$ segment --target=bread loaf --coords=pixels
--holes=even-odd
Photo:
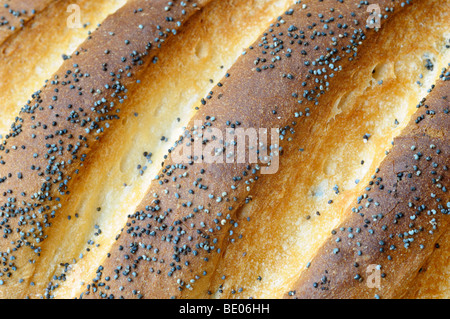
[[[178,4],[169,10],[165,11],[166,1],[155,1],[150,4],[132,0],[118,10],[113,19],[107,19],[103,22],[101,31],[94,34],[75,51],[71,59],[64,62],[58,75],[53,76],[47,87],[35,93],[32,100],[23,107],[10,132],[5,138],[1,149],[2,165],[1,191],[3,195],[2,209],[5,219],[2,226],[4,233],[0,247],[7,266],[7,274],[15,270],[19,272],[7,287],[20,293],[17,285],[35,285],[33,278],[36,254],[40,259],[53,258],[53,254],[41,255],[41,244],[52,231],[45,229],[52,225],[62,231],[71,224],[58,225],[58,220],[73,217],[56,213],[68,193],[67,184],[76,182],[80,167],[84,166],[90,152],[99,144],[103,131],[114,128],[114,122],[120,121],[119,110],[126,114],[128,110],[117,107],[127,99],[127,93],[139,84],[138,76],[158,57],[152,54],[174,35],[179,27],[191,16],[197,12],[206,1],[197,1],[185,6]],[[36,277],[47,276],[47,269],[37,273]],[[131,18],[136,22],[132,25],[125,22]],[[58,250],[62,246],[56,246],[53,251]],[[14,219],[15,226],[11,225]]]
[[[449,221],[450,197],[447,190],[448,184],[450,159],[448,155],[450,143],[448,132],[449,124],[450,90],[449,77],[445,81],[441,81],[429,96],[418,104],[419,108],[402,134],[395,138],[392,150],[376,171],[362,194],[358,196],[349,214],[339,227],[332,231],[332,235],[317,252],[314,258],[288,295],[292,297],[361,298],[399,298],[406,294],[411,283],[418,275],[421,268],[441,243],[441,239],[448,230]]]
[[[353,79],[338,87],[329,105],[333,108],[324,117],[325,125],[319,125],[303,135],[308,137],[297,144],[292,156],[287,154],[280,159],[280,169],[278,174],[267,176],[253,187],[252,201],[237,212],[239,228],[234,242],[228,246],[214,279],[215,297],[232,298],[239,288],[245,288],[240,297],[269,298],[286,294],[314,256],[322,243],[339,224],[352,207],[354,199],[363,191],[381,161],[392,146],[391,141],[407,124],[420,100],[428,94],[428,90],[449,60],[447,46],[448,37],[446,24],[433,19],[449,18],[445,11],[446,3],[434,2],[427,10],[410,7],[406,21],[399,18],[387,23],[391,28],[380,28],[378,39],[365,50],[360,48],[358,57],[362,60],[358,67],[343,69],[343,78]],[[449,295],[445,288],[447,271],[441,269],[429,275],[431,279],[422,287],[420,296],[437,298]],[[401,30],[406,25],[403,36],[414,41],[398,42],[398,33],[390,33],[391,29]],[[442,257],[438,264],[446,264],[449,254],[442,253]],[[429,15],[430,11],[443,14]],[[392,52],[386,52],[386,47],[392,48]],[[445,245],[441,245],[440,251],[445,250]],[[421,276],[429,276],[424,271]],[[429,59],[433,61],[432,69]],[[241,234],[243,239],[237,240]]]
[[[225,0],[158,1],[131,0],[104,7],[106,18],[96,17],[100,25],[72,54],[65,56],[60,67],[15,116],[15,109],[30,91],[27,84],[37,85],[54,71],[36,74],[23,87],[17,70],[5,85],[6,113],[15,122],[2,141],[0,152],[0,201],[2,270],[0,274],[0,298],[190,298],[373,297],[375,291],[333,275],[326,278],[327,290],[310,287],[324,271],[345,276],[353,275],[352,268],[340,273],[350,258],[341,260],[341,269],[329,258],[329,247],[336,244],[330,230],[359,221],[348,207],[370,181],[373,169],[380,165],[381,175],[389,163],[409,156],[402,144],[424,133],[440,151],[439,168],[448,162],[448,126],[442,97],[448,89],[440,83],[424,103],[442,111],[424,116],[418,133],[409,122],[416,106],[439,78],[449,77],[440,71],[449,61],[449,2],[433,0],[413,1],[379,1],[375,7],[360,1]],[[414,251],[402,257],[415,259],[408,268],[395,260],[389,272],[402,274],[417,285],[414,293],[388,274],[383,276],[383,297],[421,297],[431,281],[416,277],[417,270],[431,262],[425,276],[433,278],[440,269],[433,265],[433,246],[445,232],[446,214],[441,215],[436,233],[426,240],[425,253]],[[0,70],[11,70],[5,61],[18,62],[30,49],[10,44],[45,32],[31,29],[30,20],[45,21],[45,16],[64,8],[64,1],[30,1],[27,8],[38,7],[19,30],[10,30],[1,45],[11,53],[2,58]],[[250,161],[250,149],[239,139],[219,147],[227,133],[267,129],[273,142],[259,141],[258,162]],[[31,40],[26,42],[39,47],[31,60],[69,48],[76,40],[60,29],[59,36],[66,41],[44,49]],[[448,201],[445,170],[437,175],[441,202]],[[431,187],[424,173],[414,191],[424,198]],[[198,145],[208,148],[216,162],[207,161],[209,154],[189,157]],[[380,253],[368,251],[370,264],[381,263]],[[381,166],[392,139],[403,131]],[[378,209],[384,209],[394,201],[380,198]],[[444,298],[448,283],[442,283],[436,296]],[[398,202],[406,201],[409,194],[400,192]],[[340,246],[338,257],[351,253]],[[416,148],[430,142],[415,140]],[[349,282],[356,287],[343,292]],[[398,39],[398,30],[404,31],[403,39]],[[59,17],[55,23],[64,23],[65,17]],[[78,2],[82,11],[87,0]],[[382,179],[399,178],[385,174]]]
[[[17,114],[33,93],[38,89],[57,71],[61,64],[84,40],[107,16],[115,11],[127,1],[123,0],[115,0],[111,1],[101,0],[96,1],[80,0],[70,2],[70,7],[68,1],[9,1],[8,7],[2,6],[0,16],[5,16],[7,23],[0,26],[0,57],[2,62],[0,66],[0,77],[5,80],[0,82],[0,89],[2,93],[0,97],[0,108],[2,112],[0,119],[0,135],[4,136],[8,131]],[[74,5],[80,8],[80,26],[68,24],[75,11],[71,10]],[[10,27],[13,21],[24,19],[23,28],[16,24],[13,33]],[[9,13],[9,9],[20,13],[16,19],[16,14]],[[27,15],[36,12],[31,16],[25,19],[23,9]],[[45,9],[41,7],[41,3],[47,3]]]

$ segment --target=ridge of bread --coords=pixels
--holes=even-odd
[[[64,267],[57,267],[56,278],[49,278],[55,288],[50,295],[55,298],[72,298],[78,295],[95,275],[96,269],[103,261],[127,219],[127,215],[132,213],[145,195],[154,177],[158,172],[170,146],[175,142],[198,107],[202,98],[206,99],[214,83],[223,77],[234,62],[275,17],[283,12],[293,0],[263,0],[253,1],[244,0],[222,1],[212,1],[186,23],[177,35],[176,41],[171,41],[158,53],[159,61],[141,78],[141,85],[129,99],[129,108],[134,111],[102,141],[102,152],[96,152],[83,173],[83,181],[76,185],[72,184],[70,200],[61,208],[60,213],[73,216],[77,213],[78,217],[53,226],[43,249],[36,272],[45,272],[48,266],[64,262]]]
[[[412,283],[408,291],[402,297],[406,299],[448,299],[450,295],[450,279],[448,275],[450,272],[450,233],[446,232],[439,240],[435,246],[436,248],[425,264],[421,267],[416,277]]]
[[[297,124],[296,131],[299,135],[287,145],[277,174],[267,175],[252,187],[251,201],[236,212],[234,234],[227,239],[228,245],[215,270],[209,289],[215,298],[282,298],[292,287],[332,230],[339,226],[349,212],[354,200],[364,189],[374,171],[389,152],[394,138],[405,128],[416,109],[416,103],[427,96],[430,88],[440,76],[443,67],[447,67],[450,60],[450,1],[422,1],[413,3],[382,27],[369,45],[360,47],[358,51],[358,61],[350,68],[343,69],[339,75],[342,80],[330,87],[333,91],[322,102],[330,106],[310,130],[303,130]],[[418,297],[448,298],[447,268],[442,266],[448,261],[448,247],[442,243],[431,261],[436,263],[420,273],[425,281],[416,281],[419,290]],[[402,29],[402,41],[397,37]]]
[[[1,114],[0,121],[0,138],[6,134],[21,108],[33,93],[45,83],[60,67],[64,59],[68,59],[72,53],[105,18],[109,14],[114,12],[126,2],[125,0],[76,0],[74,1],[53,1],[44,9],[36,12],[33,17],[12,35],[0,43],[0,78],[6,79],[0,82],[0,110]],[[77,12],[74,6],[78,6],[79,11],[80,25],[70,25]],[[11,1],[10,8],[15,7]]]
[[[67,1],[9,0],[0,10],[0,77],[8,80],[0,82],[0,139],[15,116],[13,128],[0,145],[0,288],[0,298],[72,298],[77,295],[86,298],[201,298],[360,297],[448,298],[448,263],[450,242],[446,230],[448,209],[441,205],[442,219],[424,219],[422,211],[410,220],[438,230],[427,237],[419,230],[406,239],[412,246],[422,239],[420,253],[400,254],[406,260],[415,259],[401,270],[396,249],[386,265],[376,238],[353,230],[332,244],[351,243],[357,234],[371,264],[357,267],[374,270],[383,285],[380,291],[369,287],[372,277],[367,271],[353,274],[347,258],[340,260],[341,273],[319,247],[335,238],[341,224],[347,226],[358,213],[351,212],[356,196],[370,195],[367,211],[373,208],[374,186],[396,180],[383,169],[385,162],[403,165],[406,154],[431,137],[448,146],[448,107],[436,116],[432,99],[446,90],[441,83],[426,97],[438,77],[448,81],[450,72],[440,70],[450,62],[450,0],[395,1],[313,0],[221,0],[191,1],[131,0],[123,7],[124,0],[74,0],[83,17],[99,26],[77,50],[88,28],[70,31],[65,26]],[[258,162],[247,161],[253,148],[239,138],[227,140],[229,133],[251,133],[267,128],[277,140],[267,144],[264,135],[258,145]],[[419,199],[430,197],[422,168],[410,191]],[[441,203],[448,197],[446,167],[432,183],[442,190]],[[448,149],[439,148],[439,160],[431,165],[448,161]],[[418,127],[407,122],[419,107]],[[23,99],[48,78],[43,88],[35,92],[28,103]],[[396,198],[377,202],[379,210]],[[371,226],[379,222],[380,215],[372,217]],[[416,154],[420,163],[425,162],[421,153]],[[396,229],[380,226],[385,233]],[[306,281],[321,289],[306,287]],[[26,104],[19,115],[17,107]],[[427,151],[435,152],[437,143]]]
[[[10,37],[15,35],[20,32],[21,29],[25,27],[28,22],[33,20],[34,17],[40,12],[44,10],[51,4],[57,2],[57,0],[10,0],[0,6],[0,44],[1,44]]]
[[[192,119],[185,132],[169,155],[148,193],[134,214],[130,215],[127,223],[104,263],[97,269],[97,274],[82,297],[119,298],[164,298],[195,297],[208,291],[209,280],[225,247],[225,239],[234,223],[235,211],[248,200],[252,184],[262,178],[260,173],[266,166],[246,162],[221,164],[198,162],[196,158],[188,158],[187,164],[172,161],[173,155],[185,147],[189,149],[195,141],[206,144],[214,140],[214,136],[207,138],[202,135],[204,129],[221,131],[224,137],[227,129],[280,128],[282,150],[277,144],[268,157],[273,159],[278,151],[284,150],[291,133],[298,130],[308,132],[330,108],[324,100],[330,91],[338,88],[339,70],[351,66],[357,60],[359,48],[370,44],[371,37],[376,37],[375,29],[366,26],[368,2],[349,1],[329,4],[321,1],[304,4],[297,3],[276,20],[257,42],[235,63],[226,76],[211,93],[204,105]],[[382,16],[381,26],[409,4],[395,1],[382,1],[379,5],[389,13]],[[297,121],[296,113],[306,114]],[[238,156],[231,150],[231,158]]]
[[[158,50],[175,35],[183,24],[206,4],[208,0],[172,2],[168,4],[165,0],[145,1],[131,0],[103,22],[102,26],[87,39],[61,67],[44,88],[34,93],[31,100],[22,109],[0,147],[0,208],[2,237],[0,243],[2,266],[1,295],[11,297],[26,297],[27,291],[18,287],[36,285],[29,280],[33,276],[35,259],[40,255],[40,247],[46,238],[47,229],[54,223],[67,216],[58,215],[58,208],[70,192],[68,186],[80,178],[83,167],[89,160],[89,154],[95,152],[101,145],[100,141],[107,131],[114,128],[119,119],[127,114],[127,95],[140,85],[139,78],[149,65],[156,63]],[[47,287],[46,296],[53,288]]]
[[[363,193],[358,196],[348,216],[326,241],[287,296],[300,298],[399,298],[407,293],[412,281],[418,276],[420,270],[437,248],[438,241],[448,232],[450,205],[450,199],[448,188],[450,157],[449,115],[450,109],[450,76],[440,80],[426,99],[420,101],[418,110],[402,133],[394,141],[394,146],[375,172]]]

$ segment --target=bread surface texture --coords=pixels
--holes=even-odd
[[[450,287],[448,219],[449,112],[450,8],[449,0],[394,1],[381,0],[374,4],[359,1],[227,0],[97,0],[12,0],[0,9],[0,77],[8,80],[0,82],[0,258],[0,298],[102,298],[106,299],[187,298],[448,298]],[[263,131],[270,132],[251,147],[236,135]],[[70,8],[80,9],[81,25],[71,26]]]
[[[15,118],[24,104],[30,99],[31,95],[45,84],[58,69],[64,60],[68,58],[71,54],[108,15],[113,13],[124,4],[126,0],[79,0],[75,1],[48,1],[48,6],[42,10],[37,10],[37,5],[30,6],[36,11],[31,19],[24,19],[23,27],[17,29],[3,41],[0,40],[0,77],[5,80],[0,81],[0,109],[1,113],[0,122],[0,136],[7,134]],[[23,5],[24,1],[11,1],[8,8],[14,12],[18,11],[17,4]],[[79,25],[75,24],[75,20],[77,12],[79,12]],[[0,28],[7,28],[10,23]]]
[[[165,9],[166,1],[129,1],[111,17],[102,22],[102,27],[85,41],[74,53],[71,59],[65,61],[51,81],[41,90],[37,91],[21,110],[10,131],[4,138],[1,150],[2,177],[1,181],[3,225],[3,237],[0,245],[6,268],[6,288],[0,291],[6,296],[26,297],[27,290],[17,289],[17,286],[31,286],[30,291],[52,290],[52,285],[41,280],[49,276],[48,272],[54,270],[47,264],[58,255],[58,250],[63,249],[61,245],[46,247],[44,241],[58,225],[75,216],[56,213],[70,193],[67,184],[76,182],[78,174],[89,160],[89,153],[94,153],[101,145],[100,141],[104,131],[112,130],[123,114],[127,114],[126,106],[119,116],[120,107],[127,99],[127,94],[140,84],[138,78],[148,66],[158,58],[152,54],[175,34],[178,29],[208,1],[189,2],[188,6],[175,5],[169,15]],[[40,258],[44,269],[36,270],[36,258]],[[61,232],[54,232],[58,236],[63,236]]]
[[[410,285],[420,272],[422,267],[439,247],[444,236],[448,231],[450,197],[447,190],[448,185],[450,158],[450,142],[448,133],[450,100],[450,81],[440,81],[432,93],[419,103],[419,108],[404,131],[394,139],[394,147],[373,174],[363,193],[354,200],[351,211],[342,223],[332,231],[332,235],[316,253],[316,255],[288,295],[300,298],[398,298],[409,292]]]
[[[235,212],[251,198],[251,189],[260,182],[259,170],[248,163],[232,163],[225,168],[220,164],[190,163],[183,165],[171,161],[170,154],[162,170],[141,205],[128,220],[127,227],[111,250],[111,254],[100,267],[87,295],[108,298],[121,298],[194,297],[211,295],[213,291],[209,286],[212,271],[216,270],[224,248],[236,225]],[[309,73],[316,75],[315,83],[323,83],[322,91],[320,85],[305,83],[303,96],[305,100],[300,102],[296,85],[303,74],[297,69],[300,64],[295,55],[288,54],[284,58],[272,60],[272,64],[258,55],[264,55],[264,47],[256,42],[245,55],[239,59],[211,95],[211,99],[196,114],[173,152],[182,144],[190,144],[203,136],[197,132],[202,126],[224,130],[229,126],[243,128],[280,126],[288,136],[295,130],[298,135],[311,131],[314,125],[319,126],[323,120],[321,116],[329,112],[327,96],[339,91],[337,83],[330,79],[330,92],[326,92],[327,81],[320,82],[320,74],[328,81],[328,76],[322,73]],[[282,17],[283,23],[275,23],[263,34],[261,44],[266,44],[267,39],[281,42],[285,50],[291,49],[288,44],[296,43],[276,38],[282,35],[295,37],[295,31],[302,30],[294,24],[301,15],[295,6]],[[302,110],[308,114],[302,123],[294,123],[295,112]],[[350,54],[342,64],[342,68],[348,67],[358,59]],[[321,5],[308,7],[320,18]],[[312,61],[320,61],[320,54],[313,51],[305,54],[312,54]],[[242,292],[244,287],[230,287],[230,294]],[[127,284],[133,276],[142,278],[131,286]],[[279,78],[282,85],[266,89]],[[289,146],[282,145],[284,153],[292,152]],[[359,50],[364,50],[364,41],[357,44]],[[220,292],[224,285],[211,288]],[[311,79],[305,67],[305,80]],[[334,64],[341,58],[331,59]],[[221,278],[226,277],[224,273],[218,273]],[[195,176],[192,187],[192,180],[188,176]],[[209,139],[205,137],[203,141],[208,144]],[[249,86],[242,85],[244,79]],[[361,35],[361,41],[367,36]],[[237,73],[239,78],[232,78]]]
[[[239,225],[218,266],[211,285],[215,297],[222,298],[268,298],[282,296],[293,287],[293,283],[306,268],[320,246],[339,225],[349,212],[354,200],[363,192],[380,163],[390,151],[394,139],[408,123],[421,99],[428,95],[428,91],[449,61],[448,40],[448,3],[435,1],[427,4],[429,10],[440,14],[430,15],[424,8],[412,6],[380,29],[376,38],[371,44],[358,50],[359,65],[342,70],[342,77],[349,80],[333,86],[333,93],[327,94],[326,99],[330,108],[310,131],[301,131],[298,125],[295,129],[299,135],[294,142],[293,153],[286,152],[280,159],[280,168],[277,174],[266,176],[252,187],[252,200],[238,211],[236,221]],[[449,294],[442,294],[449,272],[443,268],[434,267],[435,271],[422,271],[420,275],[429,278],[426,284],[417,283],[422,291],[428,290],[427,298],[433,296],[438,298]],[[440,266],[447,263],[449,253],[439,253],[447,245],[442,245],[433,258]],[[390,30],[399,29],[408,24],[404,34],[410,41],[398,42],[398,34]],[[429,64],[430,60],[436,62],[432,69]],[[239,288],[243,289],[242,294],[235,293]],[[436,295],[430,294],[436,288]],[[385,48],[393,48],[388,53]]]

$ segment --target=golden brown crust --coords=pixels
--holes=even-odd
[[[21,108],[36,90],[41,87],[51,76],[57,72],[62,63],[86,38],[108,15],[114,12],[127,1],[125,0],[98,0],[94,2],[87,0],[77,0],[73,1],[53,1],[44,9],[35,13],[31,20],[0,44],[0,78],[6,79],[0,82],[0,110],[1,114],[0,121],[0,138],[6,134]],[[74,23],[79,18],[79,24]]]
[[[28,22],[33,19],[36,14],[44,10],[52,3],[56,2],[58,0],[8,0],[0,6],[0,44],[1,44],[10,37],[18,33],[21,29],[25,27]]]
[[[303,298],[398,298],[407,293],[411,283],[417,276],[433,252],[438,248],[437,242],[448,230],[450,197],[448,191],[450,141],[448,131],[450,104],[450,81],[441,81],[427,98],[419,103],[419,108],[404,131],[394,140],[394,147],[375,173],[365,192],[358,197],[348,216],[319,250],[309,266],[286,297]]]
[[[162,170],[135,214],[130,215],[126,226],[113,248],[109,257],[98,269],[97,274],[84,297],[121,298],[163,298],[196,297],[208,288],[209,278],[216,265],[225,244],[225,237],[233,227],[235,211],[246,202],[253,182],[263,177],[252,163],[215,164],[195,163],[180,165],[169,156]],[[218,129],[225,137],[227,128],[280,128],[282,135],[290,135],[294,130],[309,131],[323,112],[329,112],[328,105],[320,103],[322,95],[326,95],[328,85],[333,86],[339,79],[339,67],[350,67],[357,58],[358,46],[370,45],[370,36],[376,36],[373,29],[365,28],[367,6],[353,1],[341,3],[314,2],[305,6],[297,4],[275,21],[259,41],[230,69],[229,74],[211,94],[211,98],[192,119],[185,134],[172,152],[195,141],[199,126]],[[385,1],[378,4],[390,13],[382,18],[382,25],[404,7],[400,2]],[[308,115],[297,120],[295,114],[300,112]]]
[[[320,104],[333,106],[327,113],[323,107],[320,117],[314,119],[315,126],[309,131],[307,126],[297,125],[294,139],[285,147],[278,173],[265,176],[252,186],[250,202],[238,210],[235,220],[238,226],[233,235],[226,238],[228,244],[217,266],[209,289],[215,298],[281,298],[294,284],[330,233],[345,217],[348,208],[370,180],[370,177],[392,147],[391,143],[407,124],[416,110],[416,103],[427,96],[427,91],[436,81],[442,68],[450,61],[447,33],[450,14],[448,3],[440,1],[422,1],[409,6],[380,29],[369,45],[359,47],[358,62],[342,70],[339,76],[342,80],[334,83],[323,97]],[[436,279],[435,286],[443,288],[434,295],[445,299],[446,281],[439,271],[430,270],[428,277]],[[398,33],[391,30],[402,30],[403,41],[398,41]],[[441,244],[441,254],[445,254],[445,244]],[[433,68],[427,60],[432,58]]]
[[[328,122],[347,99],[349,77],[357,81],[350,70],[361,73],[367,56],[375,45],[386,44],[380,52],[393,51],[383,33],[366,27],[369,2],[331,0],[297,4],[274,22],[208,95],[175,147],[170,149],[162,168],[136,212],[131,215],[106,260],[96,260],[97,274],[82,297],[121,298],[181,298],[204,297],[222,291],[213,277],[223,278],[217,266],[227,246],[237,235],[240,209],[255,196],[267,196],[270,205],[277,206],[280,196],[260,171],[263,165],[245,162],[237,164],[180,163],[173,159],[173,153],[199,139],[207,146],[214,145],[214,137],[207,136],[208,130],[217,129],[224,134],[229,128],[280,128],[282,137],[279,143],[287,161],[295,160],[299,148],[313,131],[329,129]],[[151,86],[153,95],[172,94],[169,88],[160,89],[148,83],[163,76],[151,77],[152,72],[169,73],[174,67],[151,66],[160,58],[167,63],[190,65],[183,57],[178,61],[170,51],[183,45],[163,45],[181,39],[188,42],[186,36],[203,27],[203,14],[189,18],[210,1],[153,1],[131,0],[96,31],[60,69],[55,77],[26,104],[0,149],[0,231],[3,237],[0,241],[0,296],[15,297],[53,297],[53,291],[76,264],[79,268],[72,273],[67,293],[71,295],[85,285],[78,273],[93,267],[94,262],[65,263],[75,252],[84,251],[81,242],[88,241],[87,247],[93,246],[93,241],[85,237],[100,215],[94,197],[113,196],[124,189],[111,184],[122,182],[115,170],[101,169],[116,163],[120,170],[137,158],[130,156],[124,166],[127,147],[142,147],[143,142],[135,143],[137,137],[117,138],[122,134],[134,133],[129,122],[151,125],[158,120],[148,121],[151,114],[169,116],[177,106],[164,111],[142,101],[150,96],[141,93]],[[394,33],[393,18],[399,11],[403,22],[412,12],[410,2],[385,0],[375,3],[382,8],[382,25]],[[404,138],[400,137],[397,144],[428,143],[420,134],[442,141],[445,130],[428,124]],[[120,205],[131,207],[121,210],[112,205],[106,207],[113,211],[109,217],[132,211],[147,190],[150,180],[133,189],[135,194]],[[195,35],[193,40],[200,45],[186,45],[200,61],[208,52],[209,38]],[[96,172],[110,175],[103,191],[98,183],[89,184]],[[249,13],[252,5],[232,0],[223,6],[215,5],[212,11],[241,5]],[[115,225],[104,242],[109,247],[113,241],[113,234],[123,223],[123,219],[105,221]],[[177,87],[165,80],[162,85],[174,87],[173,94],[191,94],[184,84]],[[412,7],[416,10],[439,7],[429,0]],[[9,30],[5,38],[0,27],[0,45],[7,48],[8,36],[17,30]],[[216,23],[233,22],[235,16],[227,11]],[[402,66],[395,60],[387,71],[397,76]],[[23,1],[31,4],[44,3],[44,9],[62,1]],[[398,284],[388,282],[394,296],[403,293]],[[57,279],[54,267],[44,268],[57,263],[65,270]],[[242,290],[231,284],[229,297]],[[287,1],[270,1],[275,6],[286,6]],[[441,60],[440,47],[430,50]],[[139,108],[139,122],[132,120],[135,110]],[[78,219],[78,207],[89,214]],[[75,244],[57,243],[59,239],[73,240]],[[116,152],[113,143],[127,143]],[[256,221],[263,227],[274,221],[270,220]],[[369,249],[376,260],[376,242]],[[273,194],[260,191],[267,184]],[[424,186],[413,191],[417,193],[429,190]],[[76,223],[67,222],[75,212]],[[100,253],[93,253],[89,258],[96,259]],[[394,155],[407,154],[404,149]],[[407,162],[396,162],[394,168]],[[95,237],[102,232],[97,227]]]
[[[33,271],[33,260],[40,255],[40,246],[46,237],[47,229],[61,217],[57,212],[59,205],[70,192],[66,186],[78,178],[90,153],[98,150],[101,138],[110,129],[114,129],[116,120],[127,114],[127,96],[139,83],[139,77],[151,63],[156,63],[158,50],[167,41],[176,34],[180,27],[208,1],[204,0],[175,3],[171,6],[163,0],[149,2],[133,0],[118,10],[114,17],[106,19],[98,31],[88,38],[42,90],[38,91],[22,110],[0,148],[1,181],[0,188],[2,198],[0,209],[2,219],[0,249],[2,257],[2,286],[6,285],[11,297],[22,292],[14,287],[33,284],[18,277]]]

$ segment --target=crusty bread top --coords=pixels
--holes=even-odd
[[[29,268],[40,253],[40,245],[46,238],[47,229],[58,218],[65,218],[56,212],[66,196],[70,193],[68,187],[77,177],[89,155],[99,144],[103,135],[114,128],[118,119],[127,114],[127,95],[139,84],[139,77],[151,63],[158,63],[157,50],[175,34],[183,24],[209,0],[167,2],[163,0],[147,1],[131,0],[111,17],[107,18],[99,29],[90,36],[62,66],[42,90],[37,91],[24,107],[0,146],[0,229],[2,233],[0,248],[2,259],[2,268],[0,272],[2,290],[20,291],[21,285],[30,284],[20,276],[32,272]]]
[[[335,76],[341,79],[329,85],[330,91],[321,97],[320,117],[313,119],[314,124],[312,128],[304,123],[295,127],[296,137],[284,145],[284,151],[277,174],[267,175],[252,186],[250,202],[237,211],[235,221],[238,227],[233,228],[234,235],[226,237],[227,246],[214,272],[210,285],[213,298],[281,298],[289,291],[328,236],[345,218],[355,198],[363,192],[371,177],[392,146],[393,139],[406,127],[416,109],[416,104],[428,95],[427,91],[435,83],[442,69],[450,62],[449,37],[450,1],[423,0],[407,7],[394,18],[389,20],[366,45],[361,46],[358,51],[358,61]],[[439,240],[440,246],[432,258],[434,266],[422,271],[420,276],[429,280],[415,280],[415,284],[421,291],[415,298],[447,298],[450,279],[444,275],[450,272],[443,265],[450,264],[447,241]],[[398,37],[398,30],[402,30],[402,42]]]
[[[43,10],[50,4],[56,0],[12,0],[8,1],[0,6],[0,44],[4,42],[7,38],[15,33],[25,26],[28,21],[32,20],[35,15],[39,12]]]
[[[198,163],[193,159],[187,164],[174,163],[170,153],[159,175],[145,198],[134,214],[130,215],[126,225],[108,257],[98,270],[84,297],[119,298],[166,298],[191,297],[207,289],[210,275],[214,270],[224,245],[224,238],[232,231],[234,214],[248,199],[252,184],[262,177],[258,166],[248,162],[224,164]],[[297,3],[276,20],[262,36],[230,70],[228,76],[221,81],[192,120],[185,133],[171,153],[184,146],[189,148],[192,142],[204,138],[197,133],[202,129],[215,128],[225,133],[229,128],[280,128],[281,138],[280,145],[286,143],[294,132],[297,125],[308,131],[326,106],[320,104],[321,98],[333,84],[341,67],[349,67],[357,55],[358,49],[376,31],[366,25],[368,4],[357,1],[334,2],[316,1],[308,4]],[[380,1],[379,6],[385,9],[381,25],[407,4],[395,1]],[[206,138],[202,141],[206,144],[212,141]]]
[[[55,78],[33,96],[33,100],[26,105],[0,149],[0,189],[4,197],[0,202],[0,228],[3,236],[0,246],[2,260],[1,287],[19,291],[27,282],[20,281],[25,271],[40,253],[40,245],[47,237],[52,221],[64,222],[57,209],[65,203],[75,179],[79,179],[95,151],[101,149],[103,137],[119,125],[117,119],[128,117],[127,99],[133,98],[133,91],[149,64],[158,60],[158,46],[172,38],[190,15],[208,1],[141,1],[133,0],[105,22],[62,67]],[[225,239],[235,227],[234,214],[239,207],[250,200],[251,185],[261,178],[258,167],[247,163],[238,165],[178,164],[169,156],[146,198],[129,220],[106,262],[98,268],[98,275],[89,287],[89,297],[141,297],[152,298],[196,296],[199,291],[205,292],[209,285],[208,280],[225,245]],[[281,147],[299,131],[302,135],[313,127],[328,106],[322,103],[330,86],[336,91],[337,81],[346,82],[339,72],[341,68],[351,67],[360,46],[369,45],[374,30],[364,27],[369,14],[366,10],[370,3],[354,1],[316,1],[308,4],[298,4],[275,22],[209,95],[199,113],[192,121],[186,133],[179,141],[179,146],[197,138],[201,128],[263,128],[279,127],[283,137]],[[383,16],[382,23],[409,2],[379,1]],[[194,120],[201,120],[200,130],[194,126]]]
[[[402,133],[394,141],[394,147],[373,175],[363,194],[357,198],[348,216],[323,245],[291,291],[285,297],[300,298],[399,298],[407,292],[411,282],[419,273],[421,268],[433,252],[439,248],[439,238],[448,231],[450,207],[449,181],[450,147],[449,125],[450,121],[450,78],[447,73],[442,78],[429,96],[418,104],[418,110]]]

